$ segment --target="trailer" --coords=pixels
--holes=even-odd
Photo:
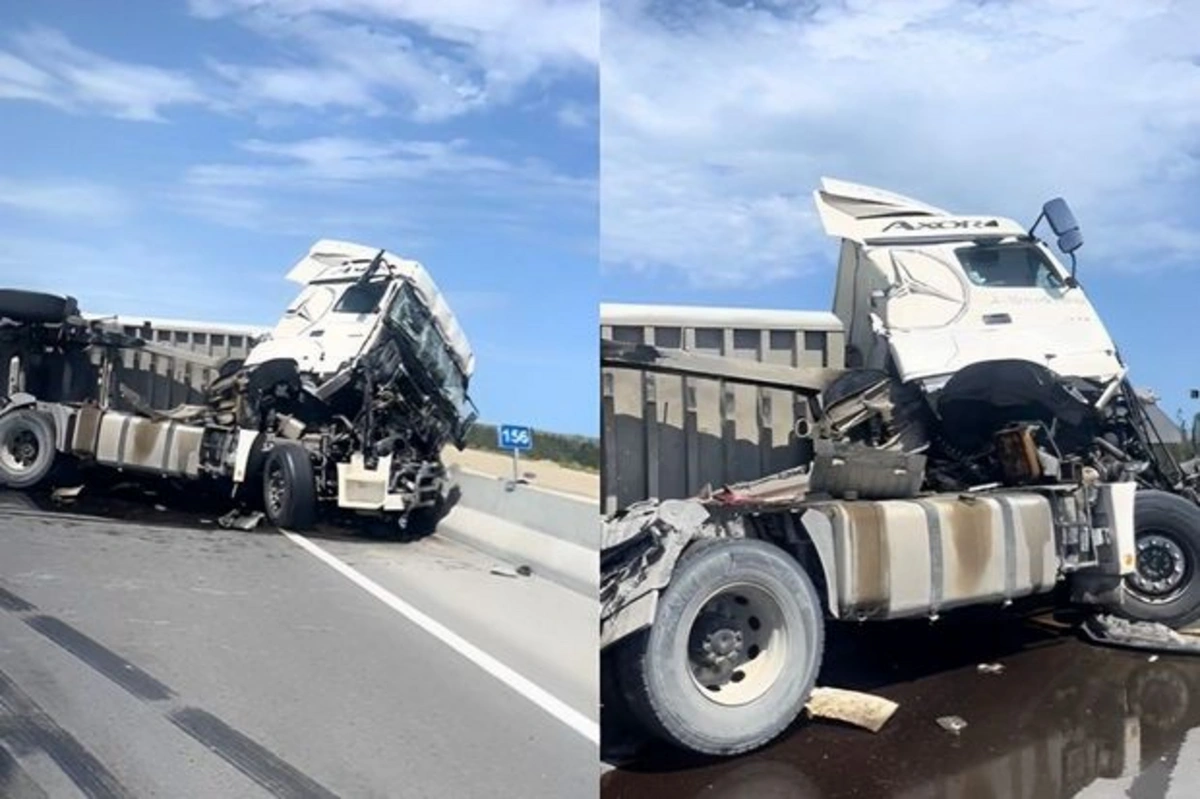
[[[1200,510],[1195,476],[1173,461],[1127,376],[1128,370],[1077,279],[1075,257],[1083,237],[1065,201],[1050,200],[1030,230],[1002,216],[963,216],[879,189],[826,179],[814,196],[823,227],[841,242],[833,307],[845,340],[844,368],[741,360],[630,341],[602,340],[601,365],[607,371],[697,380],[709,379],[804,397],[795,424],[797,462],[781,471],[728,485],[704,486],[691,497],[637,501],[606,517],[602,539],[600,632],[605,686],[649,732],[682,748],[728,756],[766,745],[797,718],[818,678],[827,623],[929,618],[966,606],[1018,607],[1030,600],[1084,608],[1138,622],[1180,629],[1200,619]],[[1070,269],[1034,233],[1044,220],[1052,228]]]
[[[342,241],[320,240],[286,276],[303,288],[276,324],[241,358],[219,359],[149,341],[103,319],[81,315],[74,299],[17,290],[0,290],[0,351],[7,353],[8,389],[0,398],[0,486],[27,490],[48,482],[64,464],[125,471],[202,484],[238,502],[261,508],[272,525],[297,529],[310,528],[321,515],[352,516],[397,534],[416,535],[430,533],[444,513],[454,486],[440,457],[445,444],[461,447],[478,414],[467,390],[475,361],[468,340],[433,279],[421,264],[382,250]],[[163,409],[150,406],[120,378],[120,363],[129,352],[163,354],[216,372],[199,402]]]

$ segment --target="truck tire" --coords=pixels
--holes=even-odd
[[[407,541],[415,541],[433,534],[442,518],[443,502],[438,504],[414,509],[407,514],[400,535],[401,539]]]
[[[315,524],[317,507],[314,474],[311,459],[303,446],[292,442],[280,442],[275,444],[267,454],[263,469],[263,503],[267,518],[276,527],[297,530],[308,530]]]
[[[798,717],[815,683],[823,655],[824,627],[821,602],[812,582],[799,563],[778,547],[751,539],[718,539],[696,543],[682,556],[659,602],[653,626],[620,645],[615,655],[618,683],[631,711],[651,733],[675,745],[708,755],[734,755],[764,746],[787,728]]]
[[[64,322],[68,316],[78,312],[75,299],[44,293],[12,289],[0,289],[0,318],[6,318],[16,322],[35,324],[54,324]]]
[[[0,418],[0,486],[16,489],[26,489],[35,487],[49,475],[56,457],[55,433],[52,421],[45,415],[30,409],[21,409]]]
[[[1122,614],[1134,620],[1156,622],[1175,628],[1181,627],[1200,619],[1200,507],[1179,496],[1158,490],[1137,491],[1135,502],[1135,533],[1137,548],[1137,572],[1127,577],[1125,583],[1125,600],[1121,610]]]

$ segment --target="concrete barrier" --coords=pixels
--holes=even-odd
[[[439,534],[468,545],[516,565],[528,565],[533,572],[588,596],[597,596],[598,588],[600,522],[598,501],[521,484],[511,485],[508,480],[460,468],[456,477],[463,493],[456,507],[439,526]]]
[[[529,484],[512,485],[510,480],[460,467],[457,478],[462,490],[462,505],[555,537],[595,549],[599,549],[600,521],[598,500],[545,489]]]

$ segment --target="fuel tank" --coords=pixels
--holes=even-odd
[[[1058,578],[1053,516],[1049,501],[1039,494],[1014,492],[1001,495],[974,496],[944,495],[902,500],[833,502],[811,506],[831,522],[836,563],[837,604],[841,618],[895,618],[924,615],[959,606],[1003,601],[1051,591]]]
[[[83,407],[77,412],[70,438],[72,452],[108,466],[145,471],[172,476],[195,476],[199,474],[201,444],[205,428],[169,420],[159,420],[91,407]]]

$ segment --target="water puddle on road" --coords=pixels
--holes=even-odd
[[[867,625],[832,630],[821,683],[875,692],[900,703],[900,709],[879,734],[828,722],[802,722],[771,747],[749,756],[720,761],[695,758],[652,744],[634,748],[623,732],[605,742],[610,761],[637,752],[601,779],[603,799],[867,799],[935,797],[939,799],[1069,799],[1200,797],[1200,657],[1174,656],[1101,648],[1081,642],[1069,631],[1033,622]],[[939,727],[937,717],[960,715],[968,725],[956,734]],[[1003,663],[1003,672],[980,671],[978,663]]]

